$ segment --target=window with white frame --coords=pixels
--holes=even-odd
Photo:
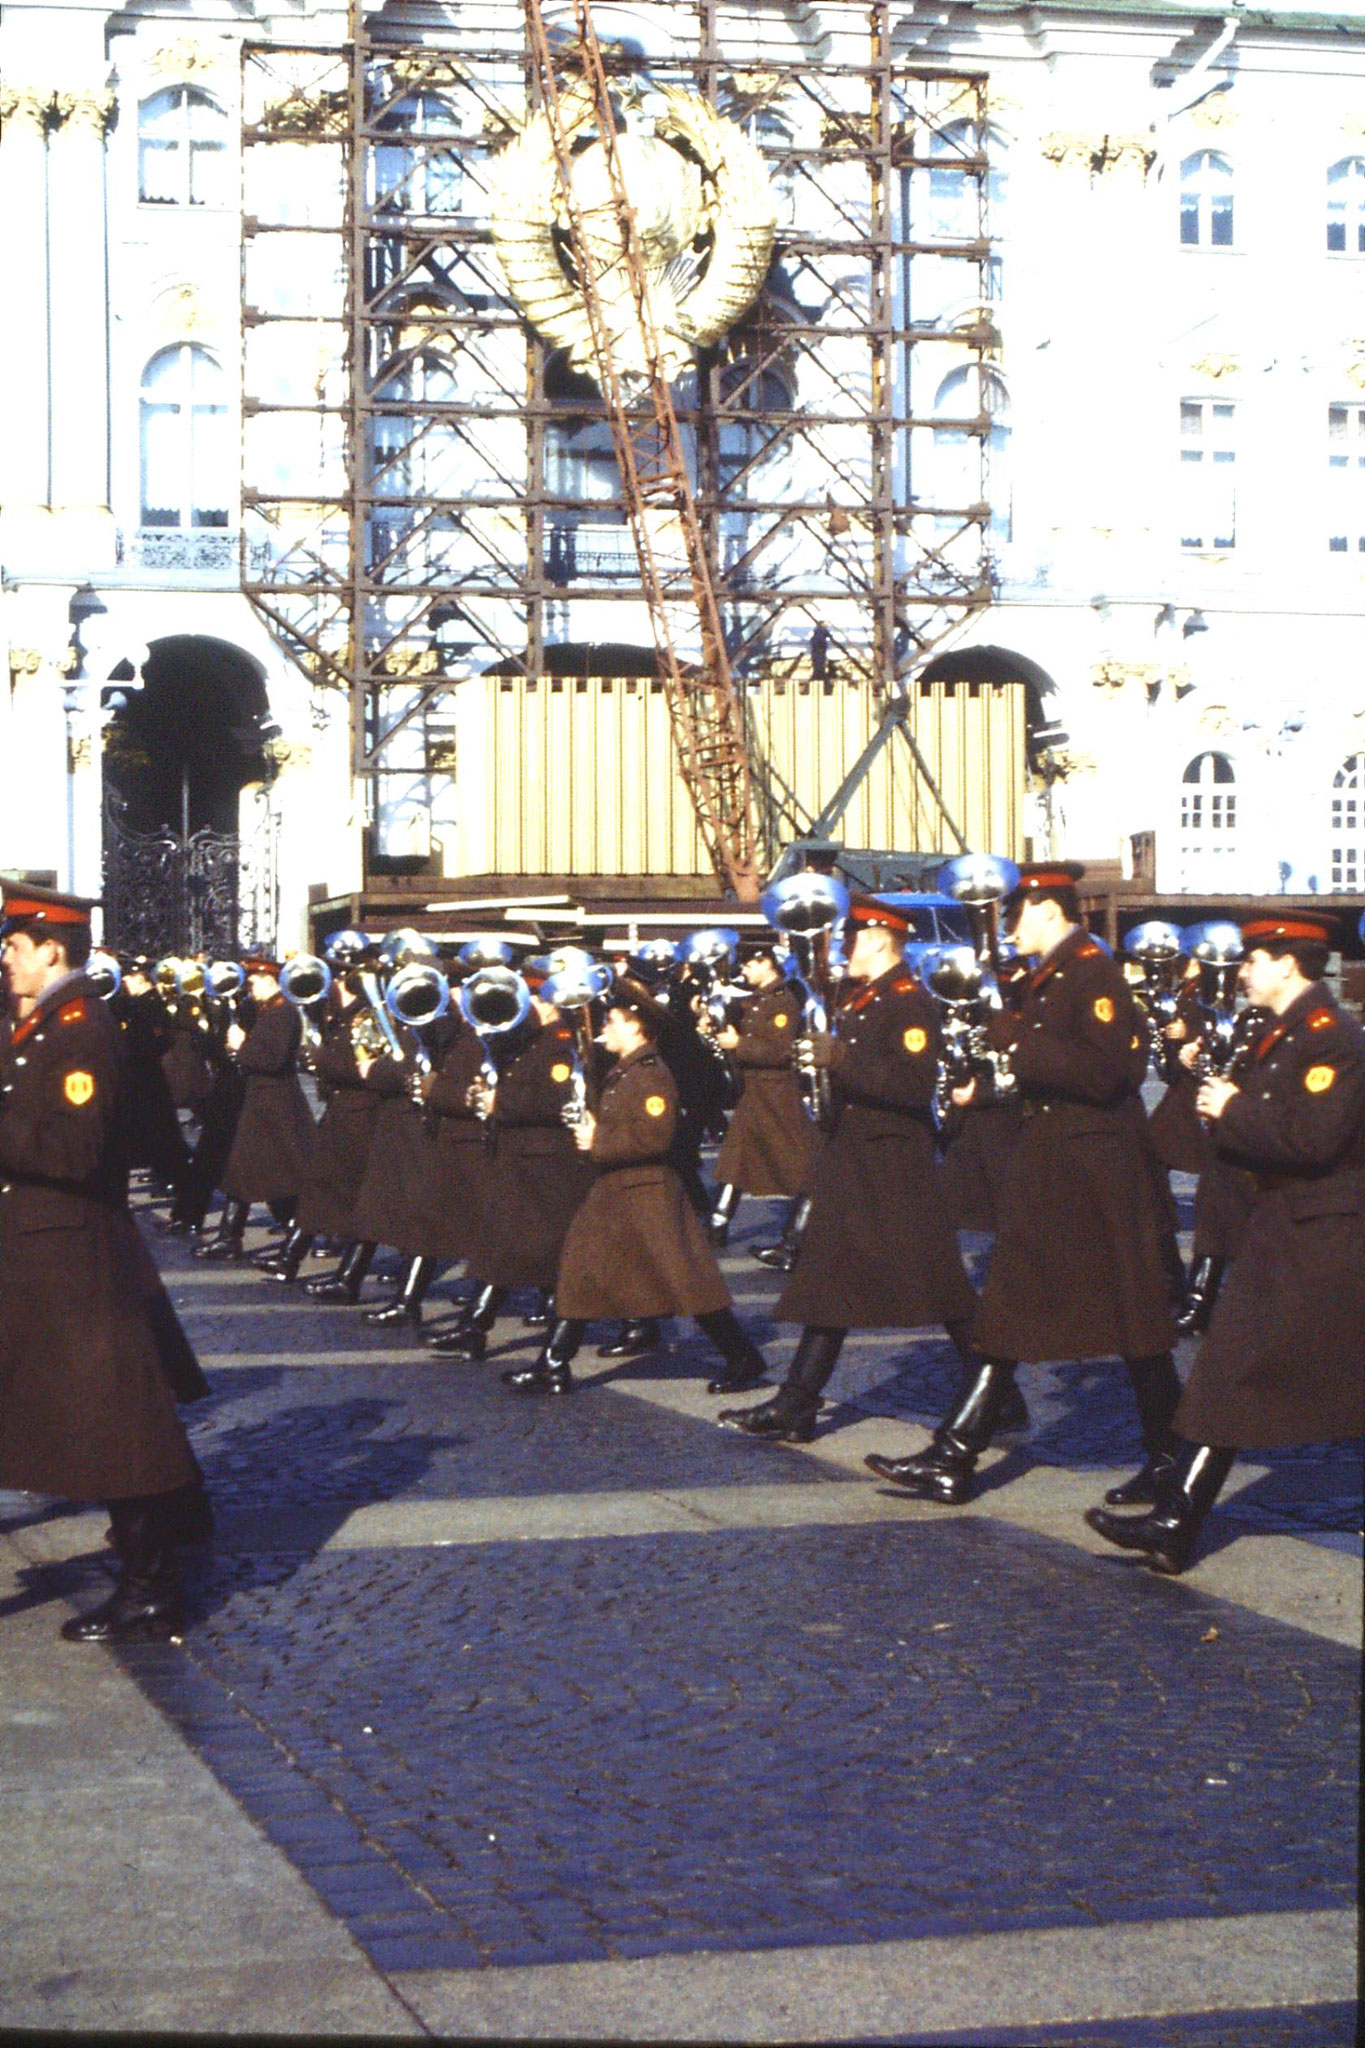
[[[148,362],[141,385],[141,523],[144,528],[220,528],[228,526],[237,464],[230,436],[228,397],[223,369],[204,348],[185,342],[161,350]]]
[[[1203,150],[1186,157],[1181,164],[1180,197],[1180,240],[1183,246],[1210,248],[1232,247],[1234,205],[1232,168],[1227,158],[1215,151]]]
[[[1327,248],[1330,253],[1365,254],[1365,157],[1356,156],[1344,159],[1331,166],[1327,173]]]
[[[945,423],[933,427],[933,475],[929,493],[917,490],[915,496],[959,513],[979,502],[986,491],[992,508],[990,530],[997,539],[1008,540],[1012,533],[1012,495],[1009,468],[1009,395],[1003,379],[992,369],[972,363],[949,373],[936,388],[934,416]],[[984,414],[990,422],[984,448],[967,422]],[[955,516],[943,522],[952,529],[961,523]],[[985,459],[985,477],[982,472],[982,454]]]
[[[1331,802],[1331,887],[1333,891],[1358,893],[1365,884],[1365,752],[1348,757],[1335,774]]]
[[[1207,750],[1190,761],[1183,772],[1181,787],[1180,825],[1180,884],[1182,888],[1209,888],[1234,868],[1237,852],[1237,797],[1234,768],[1225,754]]]
[[[228,204],[228,121],[226,113],[205,94],[185,85],[164,89],[142,103],[139,112],[139,199],[148,204],[222,207]]]
[[[1235,405],[1228,401],[1199,398],[1180,401],[1180,547],[1207,552],[1231,550],[1235,544]]]
[[[1328,548],[1333,554],[1365,553],[1365,401],[1328,405],[1328,447],[1329,491]]]
[[[438,94],[423,92],[406,96],[381,116],[378,126],[395,137],[378,145],[374,152],[375,206],[377,212],[405,212],[428,217],[460,212],[464,181],[463,162],[451,142],[461,134],[460,112]]]

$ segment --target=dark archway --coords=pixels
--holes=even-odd
[[[1025,690],[1028,757],[1030,767],[1037,771],[1047,750],[1065,744],[1068,736],[1052,719],[1043,700],[1056,694],[1056,682],[1040,665],[1012,650],[991,645],[978,645],[952,650],[930,661],[920,673],[920,683],[963,683],[979,685],[1022,684]]]
[[[239,792],[247,783],[264,779],[269,769],[263,746],[272,732],[263,666],[231,643],[200,636],[175,636],[153,641],[143,671],[145,687],[129,695],[105,734],[106,783],[121,801],[125,823],[138,832],[153,832],[167,826],[182,837],[206,829],[230,835],[237,831]]]

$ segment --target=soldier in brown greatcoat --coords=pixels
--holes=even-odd
[[[127,1209],[127,1145],[117,1029],[82,969],[90,948],[88,900],[7,883],[1,959],[15,1020],[0,1063],[0,1486],[107,1503],[122,1573],[113,1596],[92,1614],[63,1627],[67,1639],[166,1638],[184,1626],[178,1544],[207,1534],[212,1521],[199,1470],[174,1405],[209,1391]]]
[[[573,1101],[578,1064],[573,1031],[553,1004],[541,998],[544,975],[524,966],[534,1012],[512,1046],[499,1056],[496,1085],[481,1085],[476,1094],[493,1141],[486,1155],[486,1177],[469,1264],[477,1282],[469,1305],[454,1329],[430,1340],[429,1347],[438,1356],[482,1360],[497,1316],[515,1287],[534,1288],[544,1297],[552,1294],[567,1231],[594,1178],[593,1164],[579,1151],[564,1114]]]
[[[778,1319],[805,1325],[785,1381],[772,1399],[749,1409],[723,1411],[719,1419],[749,1433],[783,1441],[809,1441],[822,1397],[849,1328],[915,1328],[942,1323],[964,1355],[975,1299],[938,1186],[930,1108],[937,1078],[938,1024],[933,1000],[906,967],[901,949],[910,926],[902,913],[870,896],[854,896],[847,911],[850,980],[857,985],[836,1013],[834,1033],[810,1040],[814,1059],[831,1074],[834,1126],[816,1153],[810,1212],[798,1263],[774,1311]]]
[[[811,1167],[814,1131],[791,1060],[802,1023],[800,995],[779,969],[773,935],[745,935],[741,940],[741,975],[753,992],[744,1002],[739,1020],[715,1033],[715,1042],[726,1054],[742,1088],[717,1159],[718,1188],[711,1214],[711,1242],[724,1246],[741,1195],[784,1196],[796,1202],[806,1193]]]
[[[532,1366],[505,1372],[504,1381],[518,1393],[563,1395],[572,1391],[571,1363],[588,1320],[602,1318],[633,1320],[678,1315],[694,1317],[724,1358],[725,1372],[711,1387],[720,1392],[763,1383],[763,1357],[739,1325],[703,1224],[687,1200],[681,1177],[668,1162],[678,1111],[678,1086],[654,1047],[668,1014],[644,986],[623,975],[609,998],[602,1042],[618,1061],[604,1082],[595,1113],[588,1110],[573,1134],[580,1150],[590,1157],[597,1174],[566,1235],[555,1291],[557,1320],[541,1358]]]
[[[288,1236],[277,1252],[257,1262],[269,1277],[287,1285],[296,1279],[304,1257],[316,1238],[325,1236],[343,1240],[342,1267],[353,1266],[353,1251],[359,1239],[353,1225],[356,1198],[366,1170],[379,1099],[364,1087],[351,1030],[361,999],[342,977],[335,979],[328,993],[318,1026],[319,1040],[313,1059],[314,1072],[328,1099],[315,1131],[314,1147]]]
[[[278,986],[279,963],[260,957],[243,961],[256,1014],[249,1030],[236,1022],[228,1028],[226,1043],[246,1084],[223,1180],[224,1204],[217,1234],[195,1253],[205,1259],[234,1260],[243,1256],[242,1238],[250,1208],[256,1202],[268,1203],[281,1219],[292,1210],[308,1172],[315,1140],[315,1123],[297,1076],[302,1030],[298,1009],[286,1001]]]
[[[1365,1034],[1337,1005],[1322,982],[1332,929],[1322,917],[1269,917],[1246,924],[1242,984],[1251,1002],[1271,1012],[1242,1085],[1221,1077],[1202,1083],[1197,1107],[1212,1124],[1218,1156],[1254,1176],[1255,1194],[1231,1270],[1175,1414],[1170,1445],[1150,1513],[1130,1517],[1089,1510],[1088,1523],[1118,1547],[1139,1551],[1157,1571],[1177,1573],[1188,1563],[1198,1534],[1239,1449],[1256,1449],[1365,1435]]]
[[[952,1504],[969,1498],[976,1461],[1000,1425],[1018,1361],[1119,1356],[1125,1361],[1137,1400],[1147,1458],[1141,1473],[1110,1497],[1151,1500],[1156,1468],[1180,1391],[1171,1352],[1173,1338],[1165,1259],[1169,1220],[1158,1189],[1138,1091],[1147,1065],[1147,1043],[1135,1002],[1120,966],[1080,926],[1076,887],[1079,865],[1060,863],[1026,866],[1005,906],[1019,952],[1039,958],[1015,1022],[1012,1063],[1023,1102],[1023,1122],[1008,1178],[990,1271],[972,1334],[980,1368],[927,1450],[905,1460],[869,1457],[870,1468],[921,1498]],[[964,1107],[982,1086],[979,1080],[953,1093]]]

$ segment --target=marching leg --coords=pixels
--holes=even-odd
[[[182,1573],[176,1553],[177,1521],[184,1516],[183,1488],[173,1493],[115,1500],[108,1503],[114,1545],[121,1562],[121,1573],[113,1594],[90,1614],[68,1621],[60,1632],[67,1641],[103,1642],[113,1640],[165,1641],[182,1633],[185,1623]]]
[[[262,1273],[282,1284],[288,1284],[297,1279],[300,1266],[313,1242],[312,1234],[292,1226],[284,1242],[270,1258],[259,1262]]]
[[[597,1348],[597,1355],[602,1358],[612,1358],[637,1356],[657,1348],[661,1340],[662,1330],[660,1321],[657,1317],[625,1321],[621,1323],[615,1336]]]
[[[1130,1479],[1108,1490],[1103,1498],[1109,1506],[1150,1505],[1157,1500],[1160,1481],[1172,1463],[1170,1425],[1180,1399],[1181,1387],[1170,1353],[1125,1360],[1139,1413],[1146,1456],[1142,1468]]]
[[[511,1391],[527,1395],[565,1396],[572,1392],[574,1384],[570,1368],[572,1360],[581,1345],[585,1324],[582,1320],[561,1320],[556,1323],[546,1347],[533,1365],[505,1370],[500,1377]]]
[[[1194,1444],[1175,1437],[1169,1464],[1158,1480],[1155,1505],[1146,1515],[1117,1517],[1098,1507],[1085,1512],[1086,1523],[1115,1546],[1140,1552],[1155,1571],[1172,1576],[1183,1571],[1190,1561],[1198,1534],[1234,1462],[1236,1453],[1231,1449]]]
[[[1207,1330],[1220,1289],[1226,1263],[1222,1257],[1206,1256],[1195,1260],[1183,1306],[1176,1317],[1176,1326],[1183,1334],[1201,1334]]]
[[[747,1409],[719,1411],[718,1421],[752,1435],[776,1441],[805,1443],[813,1440],[821,1394],[836,1365],[847,1332],[842,1328],[812,1325],[804,1329],[784,1381],[772,1399]]]
[[[863,1461],[876,1474],[922,1499],[950,1505],[960,1504],[968,1499],[977,1460],[996,1432],[1016,1368],[1017,1361],[984,1359],[950,1417],[940,1426],[927,1450],[898,1461],[873,1453]]]
[[[766,1363],[762,1353],[741,1326],[731,1307],[696,1317],[698,1325],[720,1353],[725,1363],[724,1373],[710,1380],[707,1389],[710,1394],[727,1395],[744,1391],[767,1384]]]
[[[740,1190],[733,1183],[725,1183],[717,1191],[711,1211],[708,1226],[709,1239],[713,1246],[724,1248],[728,1242],[729,1227],[737,1208],[740,1197]]]
[[[354,1304],[359,1300],[362,1284],[377,1247],[372,1241],[351,1242],[345,1249],[340,1264],[332,1274],[305,1283],[305,1291],[311,1298],[328,1303]]]
[[[251,1204],[244,1201],[228,1199],[224,1204],[217,1233],[203,1245],[196,1247],[194,1256],[205,1259],[219,1261],[240,1260],[243,1255],[243,1236]]]
[[[371,1325],[385,1327],[406,1323],[414,1327],[420,1326],[422,1300],[435,1272],[436,1260],[420,1254],[411,1258],[398,1294],[388,1302],[362,1312],[362,1319]]]
[[[487,1337],[511,1291],[509,1287],[486,1285],[479,1289],[466,1311],[452,1330],[426,1340],[427,1349],[439,1356],[465,1359],[475,1363],[486,1356]]]
[[[799,1255],[801,1241],[811,1212],[811,1199],[807,1196],[800,1196],[792,1203],[779,1240],[773,1244],[753,1247],[752,1256],[760,1263],[774,1270],[790,1273]]]

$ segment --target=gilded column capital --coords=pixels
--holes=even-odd
[[[102,140],[112,123],[116,108],[116,97],[112,90],[96,90],[58,92],[55,97],[58,121],[69,132],[87,132]]]
[[[12,124],[21,129],[27,127],[34,135],[42,135],[52,117],[54,108],[54,96],[51,89],[35,86],[0,85],[0,120],[7,131]]]
[[[38,675],[44,664],[44,659],[40,650],[30,647],[9,647],[7,656],[11,687],[21,677]]]
[[[1155,160],[1157,152],[1154,139],[1148,134],[1123,134],[1117,133],[1085,134],[1058,132],[1042,138],[1041,151],[1043,158],[1060,168],[1085,170],[1092,174],[1102,174],[1113,169],[1137,169],[1145,177]]]

